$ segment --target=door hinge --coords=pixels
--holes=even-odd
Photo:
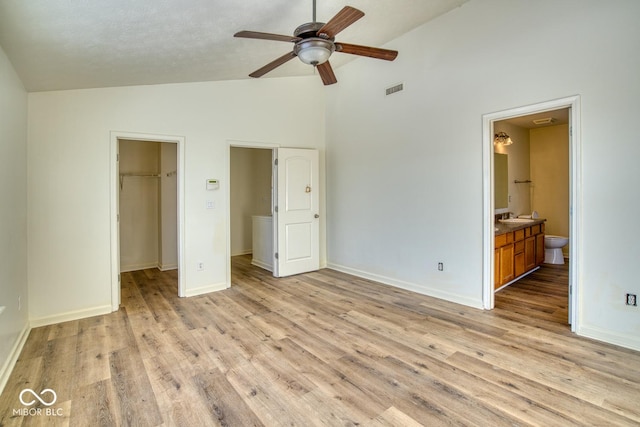
[[[274,162],[275,166],[278,166],[278,159],[276,158]]]
[[[121,221],[120,220],[120,216],[121,215],[117,214],[117,222]]]
[[[278,210],[278,206],[275,206],[274,208],[274,212],[276,212],[277,214]]]
[[[277,251],[274,255],[275,259],[279,259],[279,255]]]
[[[121,281],[121,276],[122,275],[118,274],[118,283],[122,282]]]

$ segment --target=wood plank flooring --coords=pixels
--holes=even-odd
[[[0,400],[0,425],[141,426],[417,426],[460,425],[501,426],[640,425],[640,353],[572,335],[566,322],[566,285],[554,285],[554,276],[566,275],[566,269],[544,268],[497,294],[495,311],[476,310],[325,269],[317,272],[281,279],[250,265],[248,256],[233,258],[233,288],[192,298],[177,298],[176,273],[147,270],[123,274],[122,307],[117,313],[33,329]],[[14,413],[22,407],[18,396],[26,387],[38,392],[50,387],[57,393],[57,401],[48,408],[39,403],[29,407],[35,414]]]

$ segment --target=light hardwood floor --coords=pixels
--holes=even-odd
[[[147,270],[123,275],[122,308],[117,313],[33,329],[0,400],[0,425],[146,426],[359,425],[371,426],[452,425],[504,426],[640,425],[640,353],[574,336],[566,324],[566,297],[562,303],[562,289],[554,290],[553,276],[563,274],[562,269],[541,269],[522,283],[498,293],[495,311],[476,310],[327,270],[281,279],[250,265],[248,256],[233,259],[233,286],[230,290],[184,299],[177,298],[176,273]],[[57,392],[57,402],[49,408],[56,416],[14,414],[14,409],[23,408],[18,396],[25,387],[38,391],[49,388]],[[535,296],[543,288],[543,295],[559,295],[557,299]],[[38,403],[33,409],[48,409]]]

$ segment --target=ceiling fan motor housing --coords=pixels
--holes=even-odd
[[[334,40],[332,37],[331,39],[325,34],[318,34],[318,31],[326,24],[321,22],[309,22],[311,23],[306,23],[299,26],[295,29],[294,34],[295,37],[299,37],[304,39],[314,37],[321,37],[319,38]]]

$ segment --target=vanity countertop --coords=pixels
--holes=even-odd
[[[507,223],[495,222],[495,235],[499,235],[514,231],[535,225],[544,223],[547,220],[543,218],[539,218],[528,222],[514,223]]]

